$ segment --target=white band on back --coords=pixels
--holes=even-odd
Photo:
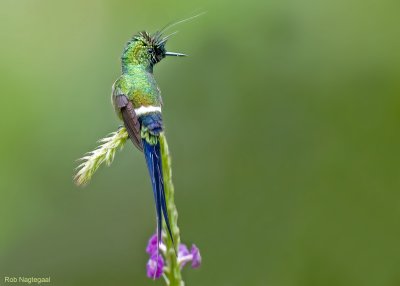
[[[135,111],[135,112],[137,116],[141,116],[141,115],[153,112],[160,112],[161,114],[161,107],[157,106],[142,106],[133,110]]]

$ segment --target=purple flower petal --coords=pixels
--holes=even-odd
[[[153,279],[157,279],[161,276],[163,272],[164,262],[163,257],[160,255],[154,254],[156,255],[152,255],[148,262],[146,266],[147,274],[148,277]]]
[[[179,244],[178,251],[178,257],[186,256],[186,255],[190,254],[190,253],[186,245],[184,244]]]
[[[157,235],[155,234],[149,239],[148,244],[146,248],[146,252],[151,255],[156,254],[157,252]]]
[[[201,263],[201,257],[199,249],[193,244],[190,251],[193,257],[192,260],[192,267],[195,268],[199,267]]]
[[[190,255],[190,253],[186,245],[184,244],[179,244],[178,253],[178,260],[183,258],[188,255]],[[187,262],[191,260],[190,259],[188,260],[183,260],[181,263],[181,267],[184,267]]]

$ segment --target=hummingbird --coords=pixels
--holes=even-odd
[[[165,45],[170,35],[163,37],[163,31],[166,28],[151,34],[145,31],[142,31],[133,36],[131,40],[127,42],[121,57],[122,73],[114,83],[112,87],[112,103],[118,117],[122,120],[132,142],[137,149],[143,152],[151,181],[155,204],[157,221],[157,250],[161,239],[163,220],[164,219],[169,236],[173,242],[171,227],[169,219],[165,196],[162,163],[162,158],[160,150],[160,136],[164,131],[162,116],[162,100],[161,93],[154,76],[153,71],[154,66],[167,56],[178,57],[187,56],[182,53],[172,52],[166,51]]]

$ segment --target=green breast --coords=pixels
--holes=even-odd
[[[127,87],[127,94],[129,98],[132,102],[135,108],[142,106],[150,106],[148,105],[157,106],[161,106],[161,94],[156,82],[153,74],[147,71],[142,68],[136,68],[128,74],[124,75]]]

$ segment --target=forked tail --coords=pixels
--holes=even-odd
[[[160,143],[158,139],[156,144],[151,144],[144,139],[143,140],[143,151],[145,155],[146,161],[150,176],[152,185],[155,202],[156,206],[157,220],[157,247],[161,241],[162,225],[162,216],[164,218],[169,235],[174,245],[174,243],[170,225],[167,208],[164,189],[163,173],[162,166],[162,159],[160,149]]]

